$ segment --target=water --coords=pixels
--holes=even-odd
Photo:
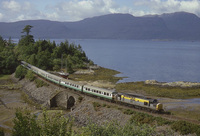
[[[186,81],[195,82],[200,82],[200,42],[175,41],[155,41],[133,40],[115,40],[89,39],[87,40],[71,40],[69,41],[81,45],[83,49],[86,53],[89,58],[99,65],[108,68],[116,70],[122,73],[116,76],[128,77],[119,82],[143,81],[148,80],[156,80],[162,82]]]
[[[90,59],[100,66],[116,70],[122,73],[116,76],[124,77],[128,77],[120,81],[121,82],[143,81],[148,80],[156,80],[162,82],[188,81],[191,82],[200,82],[200,42],[176,41],[162,41],[140,40],[120,40],[98,39],[82,39],[84,40],[76,39],[70,39],[69,42],[73,42],[76,44],[80,44],[88,57]],[[50,39],[55,41],[57,43],[64,42],[66,39]],[[14,40],[17,41],[17,39]]]

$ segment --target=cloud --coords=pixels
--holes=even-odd
[[[0,15],[0,21],[3,17],[3,14],[1,12]]]
[[[95,16],[112,13],[116,12],[117,5],[111,0],[84,0],[80,1],[74,0],[76,1],[62,2],[58,4],[54,7],[58,14],[62,15],[63,19],[65,19],[67,18],[71,20],[78,20],[89,17]],[[60,19],[62,19],[61,17]]]
[[[135,16],[140,16],[150,14],[155,14],[170,13],[179,11],[183,11],[193,13],[200,16],[200,0],[126,0],[128,1],[122,0],[82,0],[50,0],[46,1],[42,0],[33,0],[35,1],[27,0],[0,0],[0,22],[10,22],[22,20],[45,19],[57,21],[77,21],[86,18],[96,16],[113,13],[127,13],[131,14]]]
[[[0,10],[3,16],[0,21],[15,21],[27,19],[34,17],[29,15],[31,14],[29,13],[33,13],[32,10],[33,9],[30,2],[22,2],[24,3],[17,2],[13,0],[9,1],[2,1],[0,4],[1,4],[0,7],[1,10]]]
[[[174,12],[183,11],[193,13],[199,16],[200,16],[200,1],[198,0],[141,0],[139,1],[134,2],[134,3],[135,6],[146,7],[147,10],[148,8],[147,12],[150,11],[149,13],[155,14],[170,13]]]
[[[11,12],[19,12],[21,8],[21,5],[18,3],[12,0],[13,1],[3,1],[2,3],[2,7],[6,10],[10,11]]]

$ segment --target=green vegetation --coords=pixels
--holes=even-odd
[[[168,125],[172,124],[172,121],[170,121],[161,117],[157,117],[144,113],[139,112],[135,112],[131,118],[130,120],[141,124],[142,124],[158,125],[159,126]]]
[[[78,45],[78,46],[73,43],[69,44],[69,42],[67,41],[59,43],[61,44],[56,45],[56,43],[45,40],[41,40],[35,41],[32,35],[29,34],[30,30],[33,27],[28,25],[23,30],[26,34],[27,35],[23,35],[18,44],[15,48],[15,52],[17,56],[18,60],[23,60],[27,62],[44,70],[60,70],[61,68],[61,58],[63,58],[63,65],[65,66],[67,60],[67,68],[69,73],[73,72],[73,69],[86,67],[87,65],[90,61],[86,56],[85,52],[82,49],[80,45]]]
[[[99,109],[101,106],[102,105],[97,102],[94,102],[92,103],[95,110],[95,111],[99,110]]]
[[[74,69],[82,68],[86,68],[88,64],[92,64],[93,62],[87,58],[86,54],[85,53],[80,45],[76,45],[73,43],[70,44],[68,41],[62,42],[61,43],[56,45],[55,41],[51,42],[46,40],[41,40],[35,41],[33,35],[30,35],[31,29],[34,26],[27,25],[21,32],[26,34],[22,36],[17,45],[13,43],[11,39],[7,40],[3,40],[3,39],[0,35],[0,74],[9,74],[13,73],[22,60],[27,62],[44,70],[55,70],[60,71],[61,69],[61,58],[63,58],[63,67],[65,67],[67,61],[67,70],[69,70],[65,72],[73,73]],[[18,78],[22,78],[24,77],[20,77]]]
[[[15,44],[13,44],[10,38],[7,42],[7,40],[3,40],[3,39],[0,35],[0,74],[10,74],[14,72],[17,66],[18,65],[16,56],[14,52],[14,48]]]
[[[29,70],[28,70],[27,74],[24,76],[30,81],[34,81],[36,77],[35,76],[33,72]]]
[[[39,79],[35,79],[34,81],[35,81],[37,88],[45,86],[47,86],[49,85],[45,82]]]
[[[95,70],[94,69],[94,74],[89,75],[73,74],[68,77],[74,80],[83,81],[92,81],[103,80],[109,82],[115,83],[121,79],[123,78],[121,77],[117,77],[113,76],[120,73],[120,72],[113,70],[105,68],[100,67],[99,69]]]
[[[29,97],[27,94],[21,91],[20,90],[21,95],[21,99],[25,102],[32,106],[34,106],[39,109],[41,108],[41,105],[35,102],[31,99]]]
[[[179,132],[184,135],[189,134],[197,133],[195,134],[200,135],[200,125],[194,124],[184,121],[171,121],[167,119],[161,117],[157,117],[150,115],[146,113],[137,112],[129,109],[125,109],[123,113],[125,114],[132,115],[130,119],[130,122],[133,122],[141,124],[148,124],[152,126],[160,126],[169,125],[174,131]]]
[[[147,85],[143,82],[130,82],[128,83],[120,83],[116,85],[116,90],[120,91],[119,92],[123,90],[135,91],[136,90],[142,92],[144,92],[150,95],[160,97],[177,98],[181,99],[188,98],[196,97],[200,97],[200,87],[187,88],[175,87],[164,87],[156,85]]]
[[[135,124],[134,122],[130,123],[132,122],[127,123],[125,126],[120,126],[120,124],[116,122],[110,122],[103,125],[99,125],[92,123],[83,128],[83,134],[82,132],[81,136],[154,136],[159,134],[156,134],[154,127],[151,127],[145,124],[143,125]]]
[[[38,117],[35,115],[30,113],[30,111],[24,110],[19,110],[19,108],[16,112],[16,116],[14,120],[14,125],[12,133],[13,136],[19,136],[23,135],[30,136],[50,135],[71,136],[109,136],[113,135],[118,136],[124,135],[131,136],[136,136],[134,135],[142,136],[157,135],[154,129],[154,127],[149,126],[145,124],[143,125],[137,124],[133,122],[129,122],[124,126],[120,126],[119,123],[115,122],[115,121],[102,125],[98,125],[94,123],[90,123],[90,124],[83,127],[79,131],[75,133],[73,129],[73,120],[69,120],[69,118],[65,118],[62,113],[57,113],[51,114],[44,110],[42,114],[42,117]]]
[[[4,135],[4,131],[0,126],[0,136],[4,136],[5,134]]]
[[[78,100],[80,103],[83,99],[83,97],[81,96],[80,97],[79,95]]]
[[[30,111],[25,110],[23,111],[19,109],[16,112],[16,116],[14,120],[13,119],[14,125],[12,133],[13,136],[42,136],[53,135],[68,136],[72,136],[73,134],[72,127],[73,121],[71,121],[63,116],[62,113],[58,113],[51,115],[47,113],[48,112],[44,110],[42,114],[43,114],[40,120],[36,115],[30,113]]]
[[[16,69],[15,73],[15,77],[20,79],[24,78],[27,72],[27,71],[23,66],[19,65]]]
[[[8,80],[10,76],[11,75],[0,75],[0,80]]]
[[[148,114],[134,111],[126,109],[123,113],[129,113],[127,114],[132,115],[129,121],[125,125],[121,126],[118,122],[113,120],[108,123],[105,123],[101,125],[97,125],[96,123],[91,123],[81,128],[77,129],[73,124],[73,119],[66,118],[61,112],[57,112],[51,113],[45,110],[38,116],[30,113],[30,111],[18,109],[16,112],[16,116],[14,120],[13,134],[14,136],[23,135],[51,135],[74,136],[109,136],[113,135],[118,136],[125,135],[130,136],[139,135],[137,136],[157,135],[161,134],[155,130],[159,126],[170,126],[172,130],[176,131],[183,135],[191,134],[195,133],[200,136],[200,126],[195,124],[190,123],[185,121],[171,121],[160,117],[156,117]],[[99,108],[102,106],[105,107],[105,104],[100,104],[94,101],[93,106]],[[174,131],[166,130],[166,135],[174,135]]]
[[[199,136],[200,134],[200,125],[193,124],[185,121],[178,121],[174,122],[171,126],[171,127],[174,131],[178,131],[183,135],[191,134],[195,133]]]

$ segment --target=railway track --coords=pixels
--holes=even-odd
[[[89,97],[92,101],[96,102],[97,101],[103,104],[109,105],[113,107],[123,108],[132,110],[136,112],[140,112],[145,113],[151,115],[155,117],[161,117],[165,119],[167,119],[173,121],[182,120],[193,123],[200,125],[200,121],[192,119],[185,118],[172,115],[171,113],[166,111],[164,112],[156,112],[152,110],[142,108],[138,107],[137,108],[132,105],[125,104],[121,103],[114,103],[114,102],[99,98],[100,97],[96,97],[83,93],[81,93],[71,89],[63,87],[51,82],[50,81],[45,79],[41,77],[36,74],[35,74],[37,77],[38,78],[49,84],[51,84],[51,85],[59,87],[63,89],[66,89],[66,91],[70,91],[70,93],[73,93],[82,97],[86,99],[86,101]]]

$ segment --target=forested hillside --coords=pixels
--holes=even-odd
[[[62,57],[65,63],[67,60],[67,67],[68,71],[66,72],[72,73],[74,69],[87,67],[87,64],[92,62],[87,57],[85,53],[82,49],[80,45],[76,45],[73,43],[70,44],[68,41],[62,42],[61,43],[56,45],[56,43],[45,40],[41,40],[35,41],[34,36],[30,35],[31,29],[34,26],[27,25],[22,31],[23,34],[17,45],[11,42],[11,38],[9,41],[3,40],[2,36],[1,38],[0,36],[0,67],[1,69],[0,74],[10,74],[15,71],[16,67],[19,65],[22,60],[27,62],[44,70],[49,70],[60,71],[61,69],[61,57]]]

